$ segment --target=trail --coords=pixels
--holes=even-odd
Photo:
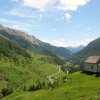
[[[47,76],[51,83],[53,84],[53,80],[54,79],[50,78],[61,72],[61,68],[60,66],[58,72],[55,73],[49,76]]]

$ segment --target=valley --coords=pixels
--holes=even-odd
[[[100,0],[0,0],[0,100],[100,100],[100,27],[99,29],[100,23]]]
[[[100,77],[95,74],[91,74],[85,73],[83,72],[84,64],[85,59],[89,56],[91,56],[95,55],[100,56],[100,38],[97,39],[88,44],[88,45],[76,53],[74,53],[66,48],[62,47],[56,47],[51,45],[47,43],[45,43],[39,40],[33,36],[27,34],[27,33],[23,32],[13,29],[2,26],[0,26],[0,99],[3,100],[95,100],[100,99],[99,93],[100,93],[99,87],[100,81]]]

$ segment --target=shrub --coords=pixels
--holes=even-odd
[[[35,91],[36,89],[36,87],[34,85],[29,87],[29,91]]]
[[[12,93],[14,91],[10,88],[3,88],[2,90],[2,94],[4,97]]]

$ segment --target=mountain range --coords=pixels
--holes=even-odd
[[[45,54],[56,55],[60,57],[65,59],[69,58],[72,54],[72,52],[66,48],[62,47],[56,47],[47,43],[41,41],[35,37],[30,35],[27,33],[17,30],[11,28],[5,27],[1,25],[0,26],[0,34],[10,39],[10,40],[14,41],[24,48],[32,51],[36,53]]]
[[[13,41],[19,45],[23,48],[27,50],[30,50],[35,53],[42,54],[51,55],[55,55],[61,58],[66,59],[71,58],[76,60],[74,61],[78,60],[76,58],[80,59],[81,61],[81,58],[84,62],[84,58],[85,60],[88,56],[93,55],[99,55],[100,53],[100,38],[97,39],[93,41],[86,46],[81,45],[77,47],[65,47],[67,48],[61,47],[57,47],[52,45],[48,43],[43,42],[35,37],[36,36],[32,36],[25,32],[24,32],[14,29],[2,26],[1,24],[0,26],[0,34],[5,37]]]
[[[71,51],[73,54],[78,52],[82,50],[82,49],[86,47],[84,45],[80,45],[77,47],[67,47],[67,49]]]

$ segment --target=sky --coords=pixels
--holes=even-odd
[[[100,27],[99,29],[100,23],[100,0],[0,0],[0,24],[4,25],[5,26],[20,30],[27,32],[28,34],[32,35],[45,42],[47,42],[53,45],[63,47],[67,47],[71,46],[72,47],[76,47],[80,45],[86,45],[93,40],[99,37],[100,37]]]

